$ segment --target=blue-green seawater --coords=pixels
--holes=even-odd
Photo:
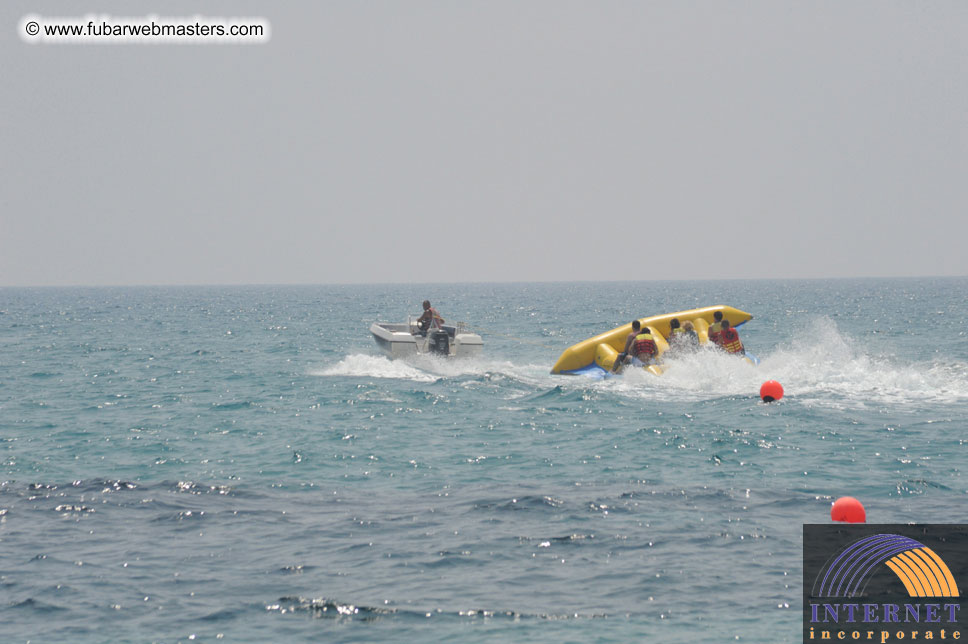
[[[253,287],[0,289],[0,619],[3,642],[476,642],[797,642],[801,636],[802,523],[828,523],[831,500],[847,494],[863,500],[870,522],[965,523],[968,453],[968,279]],[[740,333],[760,367],[707,351],[672,363],[661,379],[640,372],[605,381],[550,375],[550,368],[565,347],[637,317],[720,303],[754,314]],[[404,321],[427,297],[447,319],[481,330],[486,349],[480,359],[391,361],[380,354],[367,329],[373,320]],[[766,379],[780,380],[787,393],[779,403],[763,404],[756,393]]]

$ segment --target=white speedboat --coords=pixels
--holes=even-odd
[[[481,354],[483,344],[481,336],[465,329],[463,322],[456,325],[444,325],[438,329],[430,329],[425,333],[420,331],[415,321],[411,319],[406,323],[398,323],[376,322],[371,325],[370,330],[376,342],[390,357],[397,358],[421,354],[431,354],[446,357],[472,357]]]

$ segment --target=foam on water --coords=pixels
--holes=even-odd
[[[596,381],[593,388],[639,398],[658,400],[698,400],[730,396],[757,397],[760,385],[767,380],[779,380],[788,394],[804,404],[865,407],[874,404],[906,405],[963,401],[968,399],[968,365],[956,361],[912,360],[889,354],[872,354],[864,343],[842,333],[829,318],[820,318],[790,344],[760,357],[761,363],[757,366],[709,348],[668,359],[662,376],[658,377],[639,369],[628,370],[622,377]]]
[[[435,382],[439,376],[417,368],[402,360],[392,360],[386,357],[361,354],[353,354],[342,359],[335,365],[321,369],[310,370],[309,375],[318,376],[359,377],[395,379],[421,382]]]
[[[823,317],[812,324],[809,330],[789,346],[778,349],[762,361],[760,368],[767,379],[775,379],[786,384],[803,400],[820,404],[854,405],[887,404],[904,405],[968,400],[968,365],[954,361],[945,363],[935,360],[918,360],[916,356],[900,356],[889,353],[873,353],[869,344],[841,333],[833,321]]]
[[[365,377],[405,380],[417,382],[434,382],[442,378],[455,379],[466,377],[491,377],[497,375],[507,377],[533,385],[540,385],[547,379],[548,369],[545,365],[531,364],[517,365],[508,360],[477,358],[462,359],[445,358],[424,354],[412,356],[404,359],[391,359],[387,357],[364,354],[352,354],[343,358],[336,364],[327,368],[309,370],[309,374],[315,376]]]

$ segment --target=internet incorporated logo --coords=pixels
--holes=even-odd
[[[910,597],[959,597],[959,591],[949,568],[935,552],[914,539],[896,534],[879,534],[863,538],[842,549],[818,577],[819,590],[815,590],[814,597],[856,597],[861,595],[871,575],[880,564],[884,564],[893,571],[903,584]]]
[[[956,579],[965,573],[968,562],[968,526],[948,525],[866,525],[862,526],[804,525],[804,642],[823,640],[893,642],[916,642],[960,640],[962,635],[960,593]]]

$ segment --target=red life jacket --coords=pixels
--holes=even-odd
[[[735,329],[729,328],[730,329],[723,330],[720,335],[720,346],[728,353],[738,353],[743,350],[743,346]]]
[[[654,356],[657,352],[657,347],[652,337],[651,333],[647,331],[644,331],[635,337],[635,340],[632,346],[632,354],[637,357],[640,355],[646,355],[648,358]]]

